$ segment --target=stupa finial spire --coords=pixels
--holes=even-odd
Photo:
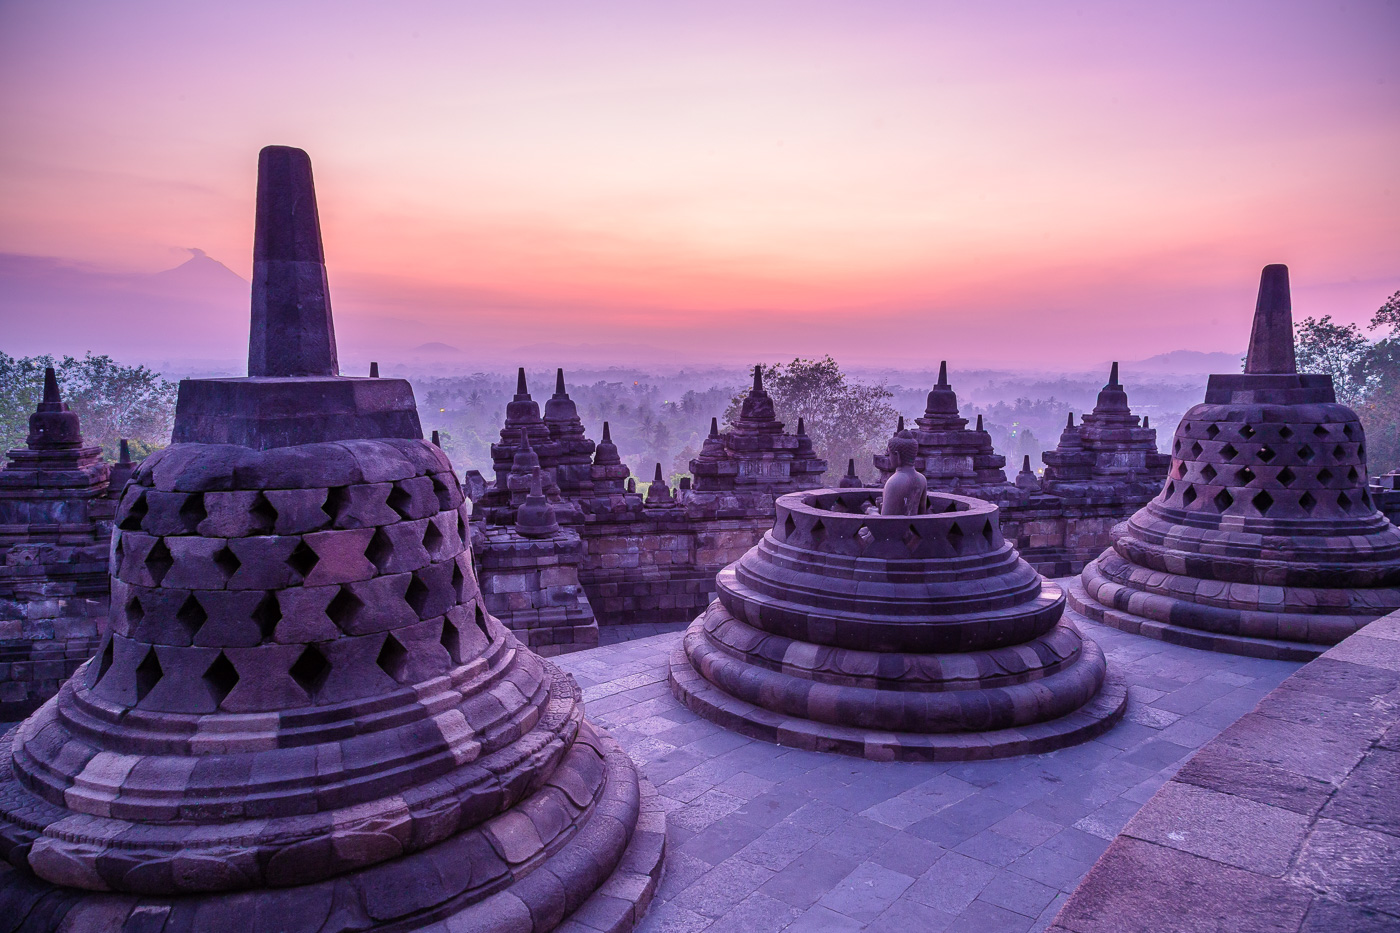
[[[1108,382],[1108,386],[1113,387],[1119,387],[1119,365],[1117,361],[1114,361],[1111,366],[1111,370]]]
[[[937,386],[940,387],[949,387],[949,384],[947,374],[947,365],[946,361],[941,361]]]
[[[1293,374],[1297,371],[1295,358],[1290,289],[1287,265],[1271,264],[1263,268],[1244,372],[1248,374]]]
[[[762,377],[762,368],[761,364],[756,364],[754,368],[753,393],[761,395],[764,391]]]
[[[271,145],[260,151],[257,189],[249,360],[250,377],[335,376],[339,368],[319,221],[309,156],[301,149]]]
[[[557,369],[555,398],[563,397],[567,395],[565,384],[563,369],[561,367]]]

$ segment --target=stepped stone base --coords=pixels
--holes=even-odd
[[[562,847],[538,864],[509,865],[510,854],[461,844],[470,832],[398,859],[312,885],[176,897],[100,893],[53,885],[0,860],[0,926],[15,933],[50,933],[54,931],[190,931],[194,933],[339,933],[352,930],[372,933],[542,933],[556,929],[573,933],[629,933],[647,910],[659,882],[665,845],[665,820],[655,790],[611,737],[598,729],[598,744],[605,752],[608,789],[594,816]],[[455,889],[475,889],[481,880],[472,876],[493,866],[500,871],[499,891],[454,912]],[[635,814],[635,826],[619,857],[615,847],[630,814]],[[538,831],[519,813],[524,836]],[[11,734],[0,740],[7,757]],[[616,865],[605,878],[599,865]]]
[[[1089,595],[1081,579],[1076,577],[1066,587],[1068,604],[1075,611],[1092,620],[1129,633],[1145,636],[1181,646],[1271,660],[1296,661],[1310,661],[1334,646],[1329,644],[1314,644],[1212,632],[1166,623],[1122,609],[1105,606]],[[1136,591],[1130,595],[1135,599],[1153,599],[1167,601],[1169,597]]]
[[[1109,730],[1123,716],[1127,701],[1127,684],[1110,671],[1095,698],[1070,714],[1048,722],[981,732],[939,733],[888,732],[820,722],[775,713],[725,693],[699,675],[681,645],[670,657],[669,681],[673,693],[689,710],[739,734],[781,745],[815,751],[840,753],[878,761],[957,761],[980,760],[1046,752],[1088,741]]]

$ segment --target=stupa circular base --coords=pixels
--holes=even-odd
[[[1127,610],[1104,605],[1089,594],[1081,579],[1077,577],[1066,586],[1067,601],[1071,609],[1088,619],[1131,634],[1141,635],[1180,646],[1263,659],[1305,662],[1316,658],[1334,645],[1316,644],[1208,631],[1164,622]],[[1133,593],[1133,597],[1158,600],[1164,603],[1181,602],[1159,594]]]
[[[628,933],[644,915],[659,882],[665,846],[665,820],[654,787],[644,779],[618,743],[600,729],[596,741],[603,751],[608,787],[591,817],[566,844],[539,861],[509,866],[509,853],[496,853],[492,861],[508,869],[495,892],[460,909],[452,909],[453,888],[473,885],[483,852],[462,851],[460,836],[400,858],[311,885],[170,897],[148,896],[87,891],[52,884],[0,860],[0,915],[18,923],[15,933],[48,933],[59,930],[145,931],[149,929],[188,930],[194,933],[316,933],[354,929],[368,933],[546,933],[571,920],[590,932]],[[513,809],[521,836],[535,834],[528,805]]]
[[[816,751],[833,752],[880,761],[960,761],[989,759],[1047,752],[1088,741],[1107,731],[1124,715],[1127,699],[1127,683],[1110,671],[1096,695],[1075,711],[1050,721],[1009,728],[976,732],[925,733],[891,732],[813,721],[770,711],[728,694],[703,678],[692,666],[683,646],[678,646],[669,659],[669,681],[673,694],[691,711],[730,730],[754,738],[784,746]]]

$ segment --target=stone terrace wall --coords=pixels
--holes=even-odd
[[[1374,621],[1298,670],[1243,718],[1205,746],[1133,818],[1081,883],[1049,929],[1060,933],[1104,933],[1141,930],[1186,931],[1223,929],[1368,933],[1400,929],[1400,703],[1400,612]]]
[[[688,622],[702,612],[714,596],[716,573],[750,549],[771,525],[772,515],[748,518],[689,518],[678,509],[646,509],[578,526],[589,552],[579,576],[601,625]]]

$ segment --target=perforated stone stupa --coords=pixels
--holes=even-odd
[[[1204,402],[1186,413],[1176,431],[1168,480],[1158,496],[1113,532],[1113,545],[1087,567],[1069,595],[1075,608],[1090,617],[1122,629],[1186,645],[1255,656],[1296,660],[1310,659],[1374,619],[1400,608],[1400,532],[1378,511],[1367,488],[1364,433],[1355,413],[1336,401],[1330,375],[1296,373],[1287,267],[1275,264],[1264,268],[1244,374],[1211,375]]]
[[[989,502],[930,491],[928,514],[873,515],[881,490],[848,488],[792,493],[778,499],[776,522],[759,544],[718,574],[718,597],[691,625],[669,666],[672,691],[693,711],[737,732],[785,745],[883,759],[922,760],[977,759],[1045,751],[1092,738],[1108,729],[1123,713],[1127,690],[1117,678],[1107,677],[1103,652],[1062,617],[1066,601],[1059,587],[1038,575],[1000,535],[997,507]]]
[[[601,929],[629,929],[655,887],[665,829],[627,756],[585,720],[574,681],[527,649],[484,609],[471,564],[463,496],[444,453],[422,439],[411,389],[403,380],[338,377],[309,161],[303,151],[271,146],[260,154],[250,378],[181,382],[174,444],[143,461],[121,500],[113,549],[111,634],[57,696],[0,741],[0,916],[24,930],[377,931],[547,931],[574,915]]]
[[[8,464],[0,472],[0,721],[12,721],[27,715],[56,692],[61,684],[96,651],[108,612],[108,554],[115,503],[110,499],[110,466],[102,461],[100,448],[84,444],[78,417],[61,400],[55,371],[47,369],[43,398],[30,418],[26,446],[10,451]]]

